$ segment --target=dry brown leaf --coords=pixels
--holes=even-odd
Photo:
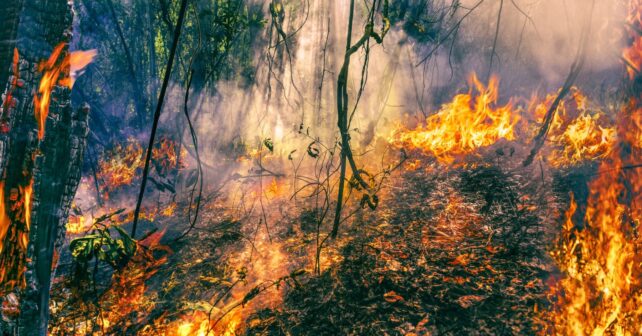
[[[404,298],[393,291],[390,291],[384,294],[384,300],[390,303],[392,303],[400,301],[404,301]]]

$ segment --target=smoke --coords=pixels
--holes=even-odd
[[[621,62],[616,52],[622,39],[611,34],[624,18],[623,6],[598,0],[591,15],[590,1],[582,0],[526,0],[433,2],[422,6],[418,1],[407,0],[395,4],[406,13],[398,16],[382,45],[370,40],[368,55],[363,49],[352,56],[348,85],[350,112],[354,111],[351,127],[352,144],[358,154],[371,151],[399,125],[420,123],[456,93],[467,90],[467,79],[475,72],[483,81],[489,73],[500,76],[500,102],[515,97],[529,98],[534,94],[554,93],[562,84],[577,54],[582,33],[589,19],[590,38],[586,64],[577,84],[587,90],[618,84]],[[339,139],[336,123],[336,86],[338,74],[344,61],[350,0],[303,0],[284,3],[281,26],[288,37],[285,43],[273,24],[268,3],[262,4],[266,22],[253,48],[254,71],[251,82],[239,76],[222,80],[192,93],[188,107],[198,135],[201,156],[208,175],[218,180],[226,174],[249,167],[234,165],[238,157],[260,147],[269,138],[274,144],[273,152],[282,158],[281,162],[271,162],[279,173],[288,174],[287,157],[306,155],[306,147],[316,139],[331,149]],[[186,124],[182,115],[184,88],[176,84],[171,91],[166,110],[174,111],[164,118],[166,127],[184,129]],[[356,2],[352,39],[353,43],[363,35],[367,11],[362,2]],[[183,131],[183,144],[191,143],[188,131]],[[427,15],[428,19],[411,21],[421,15]],[[433,19],[438,23],[419,27]],[[433,31],[424,37],[417,31]],[[381,17],[377,15],[377,25],[381,24]],[[362,70],[367,61],[367,72]]]
[[[331,148],[338,138],[336,122],[336,79],[344,60],[348,23],[349,1],[305,1],[284,6],[283,30],[289,35],[286,43],[279,37],[275,28],[270,28],[272,18],[267,14],[268,20],[263,39],[266,43],[254,49],[256,70],[253,83],[249,85],[236,79],[216,82],[214,93],[207,89],[198,93],[192,105],[200,143],[207,145],[202,148],[205,162],[219,162],[226,157],[226,151],[240,143],[251,148],[259,146],[263,139],[273,139],[275,152],[286,155],[297,149],[296,155],[305,155],[305,147],[315,139]],[[359,150],[364,150],[376,140],[377,136],[383,136],[402,115],[419,113],[419,109],[413,83],[414,63],[417,56],[404,31],[395,26],[380,45],[371,40],[368,58],[363,50],[353,55],[348,83],[351,112],[358,103],[352,124],[353,142]],[[366,9],[359,1],[355,13],[352,44],[363,35]],[[367,71],[362,71],[367,60]],[[424,95],[424,100],[429,101],[430,97]],[[363,82],[363,93],[359,93]],[[266,4],[264,10],[269,13]]]
[[[613,35],[613,31],[617,31],[618,25],[623,26],[624,6],[615,1],[595,1],[595,6],[591,14],[591,0],[543,0],[535,1],[513,0],[484,1],[469,17],[463,24],[463,43],[459,46],[466,55],[466,71],[476,71],[482,75],[488,72],[496,31],[497,39],[492,72],[500,74],[504,83],[503,87],[513,90],[518,87],[523,91],[531,91],[538,86],[548,91],[556,90],[564,80],[577,53],[583,29],[590,29],[586,63],[582,83],[591,88],[604,81],[613,81],[620,77],[615,68],[622,67],[618,56],[622,39]],[[463,7],[473,7],[478,1],[469,0],[461,2]],[[608,70],[612,75],[608,78],[598,74]],[[528,96],[531,92],[509,92]]]

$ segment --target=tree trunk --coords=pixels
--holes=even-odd
[[[48,58],[55,46],[69,41],[71,34],[72,13],[68,0],[24,0],[11,2],[18,8],[13,12],[17,17],[7,18],[18,23],[8,39],[15,42],[18,58],[17,63],[1,54],[1,69],[10,69],[8,77],[1,85],[5,93],[3,100],[10,96],[11,101],[4,101],[0,111],[5,125],[0,131],[0,211],[0,302],[2,306],[2,318],[0,322],[0,335],[47,335],[49,292],[55,252],[60,246],[65,233],[65,224],[70,206],[79,182],[87,129],[88,106],[73,111],[70,104],[70,88],[58,84],[52,91],[48,114],[44,124],[44,135],[41,139],[38,134],[39,126],[34,114],[34,95],[37,91],[42,76],[37,65]],[[62,51],[61,59],[68,53],[68,43]],[[69,69],[63,69],[63,73],[68,73]]]

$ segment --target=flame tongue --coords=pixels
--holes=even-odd
[[[68,45],[63,42],[56,46],[47,60],[42,62],[38,66],[38,71],[42,73],[42,77],[39,84],[37,94],[34,95],[34,109],[36,120],[38,124],[38,138],[43,139],[45,132],[45,126],[53,91],[56,86],[62,86],[72,88],[77,74],[92,61],[96,54],[96,50],[84,51],[77,51],[70,54],[64,48]]]
[[[642,333],[642,275],[642,256],[635,252],[640,243],[636,237],[634,222],[638,222],[642,219],[639,209],[641,198],[639,181],[642,176],[636,172],[619,173],[623,166],[619,151],[614,153],[610,161],[601,164],[599,177],[591,183],[592,192],[588,202],[585,220],[586,229],[576,230],[571,218],[578,206],[573,201],[568,212],[560,243],[560,248],[553,255],[566,275],[560,282],[555,290],[560,298],[560,313],[554,313],[555,328],[563,334],[586,335],[602,335],[606,334],[631,335]],[[642,110],[636,110],[637,119],[642,114]],[[638,154],[642,154],[642,148],[634,148]]]
[[[573,94],[571,98],[559,105],[549,131],[549,139],[553,148],[547,157],[549,162],[555,167],[565,167],[583,163],[583,162],[606,158],[611,152],[616,141],[616,128],[610,125],[601,111],[591,112],[587,106],[588,98],[576,88],[572,88]],[[537,119],[541,120],[557,95],[549,95],[535,107],[533,113]]]
[[[434,155],[441,162],[453,162],[454,156],[468,154],[479,148],[491,145],[503,138],[511,141],[514,137],[513,129],[519,119],[518,115],[514,113],[510,103],[504,106],[494,107],[498,98],[498,81],[496,77],[492,77],[487,88],[473,75],[471,79],[471,83],[477,93],[459,94],[449,103],[443,106],[438,113],[427,118],[426,125],[415,130],[407,130],[399,132],[393,137],[393,143],[414,148],[419,148]]]

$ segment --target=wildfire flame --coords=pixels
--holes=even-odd
[[[0,288],[0,292],[4,290],[10,291],[16,286],[24,287],[26,285],[24,275],[27,247],[29,240],[29,232],[31,225],[31,203],[33,187],[33,180],[25,186],[18,185],[17,188],[12,188],[8,199],[5,199],[5,181],[0,181]]]
[[[142,146],[135,138],[129,138],[126,144],[117,144],[111,149],[105,152],[98,164],[99,168],[97,174],[98,179],[109,189],[112,190],[118,187],[131,184],[133,180],[144,166],[144,158]],[[162,137],[154,146],[152,150],[152,161],[154,169],[161,176],[167,176],[172,170],[187,167],[184,163],[186,154],[185,147],[179,150],[176,142],[166,137]]]
[[[491,145],[503,138],[509,140],[514,139],[514,127],[520,118],[513,110],[512,103],[502,106],[496,106],[498,98],[498,77],[491,78],[487,87],[483,84],[473,75],[470,80],[472,88],[469,93],[456,95],[450,103],[443,105],[439,112],[427,118],[424,126],[421,126],[414,130],[402,130],[393,135],[393,143],[405,147],[418,148],[433,154],[439,161],[449,163],[453,161],[455,156],[467,154],[479,148]]]
[[[180,168],[184,168],[185,157],[187,152],[184,148],[181,148],[180,153],[175,142],[167,137],[161,137],[152,150],[152,158],[158,173],[163,176],[167,175],[172,169]]]
[[[616,140],[616,128],[610,125],[603,113],[599,112],[591,113],[588,107],[588,99],[578,88],[573,88],[571,98],[559,105],[549,131],[549,140],[553,147],[548,157],[548,161],[555,167],[570,166],[593,160],[603,159],[609,155]],[[535,104],[534,114],[537,119],[541,120],[557,95],[549,95],[542,101]]]
[[[135,176],[138,169],[144,164],[142,155],[143,155],[142,147],[135,139],[130,138],[125,146],[118,144],[113,148],[105,153],[104,157],[99,163],[98,177],[107,187],[114,188],[119,186],[131,184]]]
[[[146,305],[153,305],[145,295],[146,288],[146,282],[158,271],[159,267],[167,261],[167,257],[171,250],[165,246],[159,243],[164,234],[164,230],[152,234],[144,239],[137,242],[137,248],[135,254],[125,267],[114,274],[112,280],[112,284],[108,292],[104,294],[104,299],[108,302],[113,302],[111,309],[104,311],[101,317],[98,321],[105,330],[109,331],[111,327],[121,324],[128,324],[129,316],[134,312],[142,312]],[[164,251],[164,255],[160,257],[155,257],[153,252]]]
[[[48,60],[41,62],[38,66],[38,70],[42,75],[38,88],[38,92],[34,96],[34,107],[35,117],[38,124],[38,139],[44,138],[46,119],[48,115],[52,92],[56,86],[64,86],[71,89],[74,83],[76,74],[78,73],[91,62],[96,54],[96,50],[84,51],[75,51],[70,54],[64,49],[68,44],[63,42],[57,45],[53,50]]]
[[[89,230],[90,228],[88,226],[84,215],[70,215],[68,221],[66,225],[66,230],[68,234],[76,234],[83,233]]]
[[[609,156],[600,166],[598,176],[590,185],[591,191],[582,228],[577,228],[572,219],[578,207],[575,201],[571,201],[558,243],[558,249],[552,253],[564,276],[552,290],[555,305],[553,311],[548,312],[552,330],[555,334],[574,335],[642,335],[642,256],[638,251],[642,242],[639,237],[639,227],[642,220],[642,172],[636,168],[642,155],[642,110],[639,99],[638,90],[621,112],[617,134],[618,138]],[[634,27],[641,27],[642,1],[636,0],[632,3],[630,18],[635,18]],[[640,49],[639,41],[633,41],[631,48],[624,51],[626,56],[632,49]],[[638,78],[639,73],[630,79]]]
[[[0,181],[0,254],[2,254],[4,245],[4,238],[11,225],[11,220],[7,213],[7,210],[5,206],[4,187],[4,181]]]
[[[602,163],[599,177],[591,183],[591,194],[588,202],[584,229],[577,229],[571,218],[578,207],[574,200],[567,212],[560,243],[560,248],[552,254],[566,276],[558,284],[554,292],[558,297],[559,312],[553,312],[554,327],[558,333],[577,335],[632,335],[642,333],[642,258],[637,251],[639,244],[636,233],[636,224],[642,220],[641,214],[632,210],[640,207],[642,185],[639,181],[642,176],[623,176],[620,172],[623,166],[619,151],[614,151],[610,161]],[[632,200],[623,199],[622,195],[627,192],[632,193]],[[626,187],[624,180],[635,185]],[[639,119],[642,110],[637,110],[636,114]],[[639,153],[641,148],[635,149]]]

